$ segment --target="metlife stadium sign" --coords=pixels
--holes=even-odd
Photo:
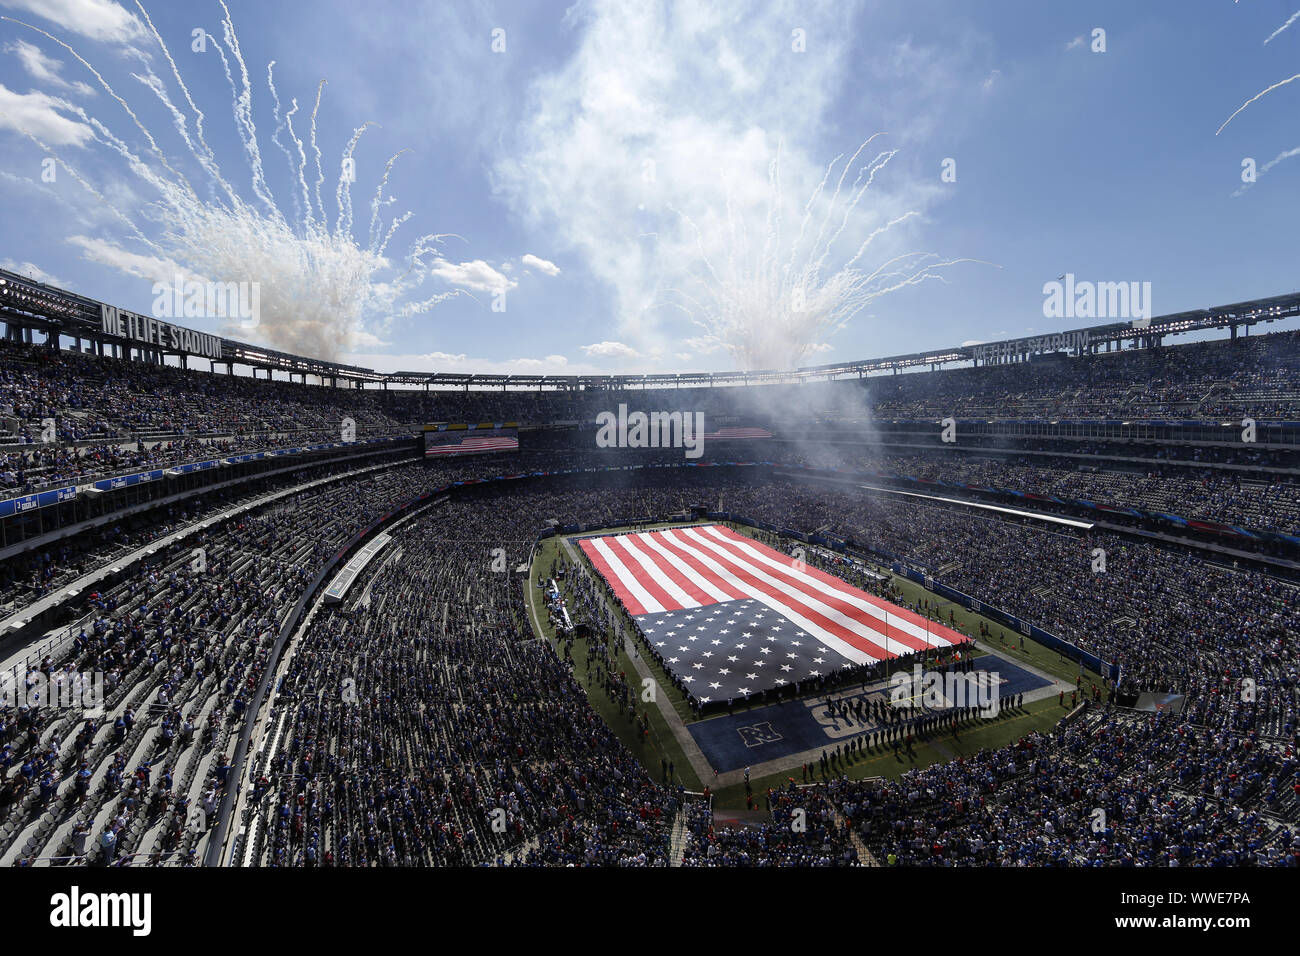
[[[110,305],[101,303],[101,329],[105,334],[127,339],[146,345],[213,359],[221,359],[222,339],[218,336],[194,331],[160,320],[122,310]]]

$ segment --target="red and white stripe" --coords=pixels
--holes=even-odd
[[[582,539],[581,547],[633,616],[703,606],[723,601],[754,599],[773,609],[824,644],[856,664],[934,647],[946,647],[968,641],[963,635],[853,587],[838,578],[811,567],[726,528],[712,525]]]
[[[703,437],[707,440],[769,439],[774,437],[770,431],[758,427],[746,426],[738,427],[724,427],[713,433],[706,433]]]
[[[484,452],[502,450],[517,450],[519,446],[517,438],[503,437],[470,437],[456,443],[431,446],[426,449],[426,455],[479,453]]]

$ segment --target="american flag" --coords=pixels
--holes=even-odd
[[[696,697],[705,703],[828,675],[838,669],[935,648],[942,649],[968,641],[963,635],[860,590],[839,579],[722,526],[710,525],[585,538],[580,546],[636,622],[667,669],[689,686]]]
[[[723,427],[716,432],[704,434],[703,438],[707,440],[771,439],[774,435],[769,431],[762,428],[750,426],[737,426],[735,427]]]
[[[476,437],[472,435],[468,435],[456,442],[449,438],[441,439],[443,443],[426,447],[426,456],[481,453],[510,450],[518,450],[519,446],[517,437],[495,435]]]

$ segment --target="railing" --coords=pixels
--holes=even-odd
[[[77,624],[68,625],[66,633],[48,639],[33,649],[29,649],[22,659],[11,666],[10,671],[16,681],[25,676],[30,669],[30,665],[33,660],[39,662],[46,654],[56,655],[51,653],[52,649],[61,650],[64,645],[72,640]]]
[[[266,700],[287,641],[298,627],[309,605],[315,598],[317,593],[349,554],[381,527],[388,525],[421,507],[436,504],[443,489],[436,489],[424,493],[393,509],[353,536],[313,578],[284,622],[263,668],[262,676],[243,716],[243,724],[227,778],[227,783],[203,861],[204,866],[214,867],[223,865],[223,853],[253,731],[256,727],[261,706]],[[232,850],[231,860],[238,849],[237,844]]]

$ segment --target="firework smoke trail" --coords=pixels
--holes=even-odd
[[[318,84],[315,102],[310,119],[310,144],[314,152],[318,175],[315,185],[315,196],[316,204],[322,223],[327,226],[327,222],[320,190],[325,178],[322,163],[322,154],[317,142],[317,115],[319,110],[323,89],[327,82],[323,77]]]
[[[380,218],[380,212],[381,206],[391,204],[394,200],[383,201],[383,193],[389,180],[391,172],[396,161],[404,153],[411,152],[410,148],[404,148],[388,159],[371,204],[372,215],[368,232],[369,243],[368,248],[371,252],[376,252],[379,240]]]
[[[291,139],[295,145],[298,155],[297,177],[302,191],[302,201],[304,210],[302,224],[304,229],[310,229],[314,219],[309,190],[306,181],[306,171],[307,159],[303,142],[297,135],[293,127],[292,119],[299,109],[298,101],[295,97],[291,102],[291,109],[285,114],[285,124]],[[290,164],[292,171],[292,160]]]
[[[0,20],[11,22],[40,34],[61,46],[90,72],[109,95],[118,102],[140,131],[163,167],[183,182],[188,190],[190,186],[184,177],[171,167],[151,134],[126,102],[112,87],[102,75],[71,46],[43,29],[8,16],[0,16]]]
[[[119,157],[152,194],[146,230],[136,223],[137,210],[120,208],[45,143],[23,132],[123,223],[122,239],[151,253],[147,260],[111,238],[70,237],[88,257],[120,269],[169,272],[146,277],[168,285],[176,281],[253,282],[261,289],[256,338],[279,349],[332,360],[348,348],[364,317],[385,331],[393,316],[418,314],[464,291],[454,290],[413,301],[412,293],[429,277],[445,234],[419,235],[397,265],[384,255],[397,230],[413,217],[408,210],[384,225],[380,210],[396,200],[383,198],[394,163],[407,149],[389,159],[371,205],[371,219],[364,249],[352,236],[351,176],[341,175],[336,194],[340,217],[331,229],[319,194],[325,178],[316,125],[324,79],[318,86],[309,140],[316,159],[315,207],[306,172],[309,157],[291,122],[299,107],[295,98],[283,117],[270,63],[266,75],[274,109],[275,134],[271,137],[288,164],[296,213],[292,222],[279,210],[265,175],[253,111],[253,89],[228,7],[222,2],[222,41],[203,33],[218,55],[231,92],[233,121],[245,159],[253,201],[247,201],[222,173],[208,139],[204,119],[165,42],[138,1],[151,40],[161,49],[181,96],[174,101],[142,50],[131,46],[127,52],[145,66],[133,76],[163,105],[186,155],[211,181],[213,200],[205,203],[183,174],[170,163],[152,133],[105,77],[70,45],[42,29],[5,16],[0,18],[38,33],[63,48],[85,68],[138,129],[147,148],[141,156],[104,123],[73,103],[64,106],[90,129],[92,141]],[[348,160],[368,122],[354,132],[342,158]],[[221,331],[242,338],[249,327],[228,326]],[[182,101],[195,116],[192,134]],[[284,129],[298,156],[278,137]]]
[[[273,69],[276,61],[272,60],[268,63],[267,72],[267,85],[273,99],[273,118],[275,125],[275,131],[272,137],[272,143],[278,147],[285,158],[291,171],[294,167],[293,158],[288,148],[280,139],[280,132],[287,124],[287,120],[282,121],[281,116],[282,105],[277,91],[274,84]],[[297,191],[292,191],[295,210],[295,219],[305,227],[306,222]],[[296,107],[296,100],[293,105]]]
[[[1233,119],[1251,105],[1269,93],[1300,79],[1300,73],[1273,84],[1249,99],[1228,117],[1216,132],[1216,136],[1220,134]],[[1296,12],[1279,28],[1264,41],[1266,44],[1287,29],[1300,15],[1300,11]]]
[[[252,187],[255,194],[267,207],[271,214],[284,221],[266,182],[258,144],[255,124],[252,117],[251,87],[248,73],[225,0],[218,0],[225,15],[222,21],[223,36],[239,68],[242,90],[234,98],[234,113],[236,125],[244,144],[252,174]],[[234,86],[227,61],[223,52],[222,59],[233,90]],[[213,43],[220,52],[221,47],[213,38]]]
[[[59,167],[64,169],[80,186],[97,199],[145,245],[151,245],[151,241],[141,233],[135,223],[115,206],[97,189],[80,175],[77,170],[64,162],[53,149],[37,137],[25,129],[22,134],[50,157]]]
[[[350,234],[353,226],[350,180],[342,171],[352,169],[353,153],[357,144],[367,128],[377,124],[367,121],[355,130],[343,153],[339,180],[336,190],[336,202],[338,209],[335,232],[340,235]]]
[[[1238,115],[1251,105],[1267,94],[1300,78],[1300,74],[1296,74],[1286,79],[1273,84],[1254,96],[1248,100],[1231,115],[1221,126],[1216,132],[1216,136],[1220,134],[1225,127]]]
[[[236,195],[233,189],[222,176],[214,154],[206,140],[204,133],[204,125],[205,115],[195,102],[179,71],[177,64],[163,41],[147,11],[139,0],[135,2],[150,31],[157,42],[172,71],[173,75],[189,106],[195,115],[195,130],[196,138],[202,149],[199,160],[213,180],[221,184],[232,202],[236,200]],[[187,146],[194,151],[187,138]]]
[[[670,301],[706,332],[709,340],[725,348],[742,370],[793,368],[806,360],[824,336],[840,328],[875,299],[931,279],[945,281],[938,270],[975,259],[944,259],[934,253],[916,252],[892,257],[872,270],[858,266],[875,240],[919,214],[913,211],[894,217],[870,232],[850,259],[835,267],[834,249],[876,178],[897,150],[885,150],[857,169],[852,184],[846,187],[850,172],[874,136],[856,150],[835,174],[844,154],[834,158],[804,206],[799,231],[786,256],[782,249],[781,226],[784,203],[780,172],[780,146],[769,168],[769,194],[764,233],[756,255],[751,252],[751,241],[743,222],[738,222],[729,191],[726,198],[726,252],[721,266],[706,252],[703,231],[685,214],[675,211],[695,232],[698,263],[697,288],[668,290],[676,301]],[[836,185],[827,192],[833,175]]]
[[[1300,18],[1300,10],[1290,15],[1290,18],[1264,41],[1264,45],[1266,45],[1286,30]]]

